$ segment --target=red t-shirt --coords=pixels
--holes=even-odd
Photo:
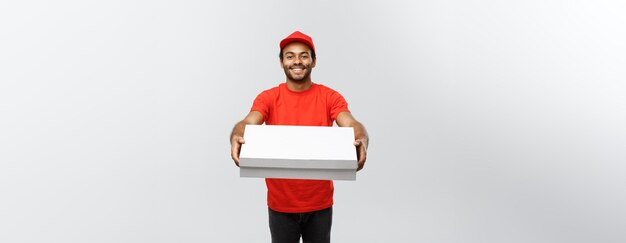
[[[339,113],[345,111],[349,112],[347,103],[341,94],[325,86],[313,83],[310,89],[302,92],[295,92],[288,89],[285,82],[278,86],[264,91],[258,95],[254,101],[251,111],[259,111],[263,116],[266,125],[332,126]],[[267,204],[272,210],[281,212],[294,213],[310,212],[327,208],[333,205],[333,195],[334,189],[332,180],[273,179],[267,177],[266,182],[268,190]]]

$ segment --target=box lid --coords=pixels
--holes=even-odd
[[[246,142],[242,146],[240,154],[240,167],[249,167],[282,168],[312,169],[357,169],[356,151],[354,145],[354,130],[350,127],[295,126],[263,125],[247,125],[245,129],[244,138]]]

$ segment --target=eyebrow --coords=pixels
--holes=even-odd
[[[296,53],[289,51],[284,53],[285,55],[290,54],[296,54]],[[298,53],[301,54],[299,55],[305,54],[309,55],[309,52],[307,51],[303,52]]]

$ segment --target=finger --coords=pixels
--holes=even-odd
[[[366,151],[364,147],[360,147],[359,150],[359,163],[364,163],[366,159]]]
[[[236,136],[232,138],[231,143],[236,143],[234,142],[241,144],[245,143],[245,141],[243,137],[239,136]]]
[[[239,162],[240,162],[239,158],[239,154],[240,148],[241,147],[238,143],[234,143],[232,147],[231,145],[231,157],[237,166],[239,166]]]
[[[233,143],[231,146],[231,155],[233,155],[237,154],[237,150],[238,152],[241,146],[239,143]]]
[[[359,140],[355,140],[354,143],[355,146],[359,146],[361,143],[361,141]]]
[[[233,155],[232,157],[234,162],[236,166],[239,166],[240,162],[240,160],[238,156],[237,155]]]
[[[356,164],[358,165],[357,171],[360,171],[364,166],[364,161],[360,161]]]

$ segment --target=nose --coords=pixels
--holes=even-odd
[[[295,57],[294,60],[294,64],[301,64],[302,62],[301,58],[299,57]]]

